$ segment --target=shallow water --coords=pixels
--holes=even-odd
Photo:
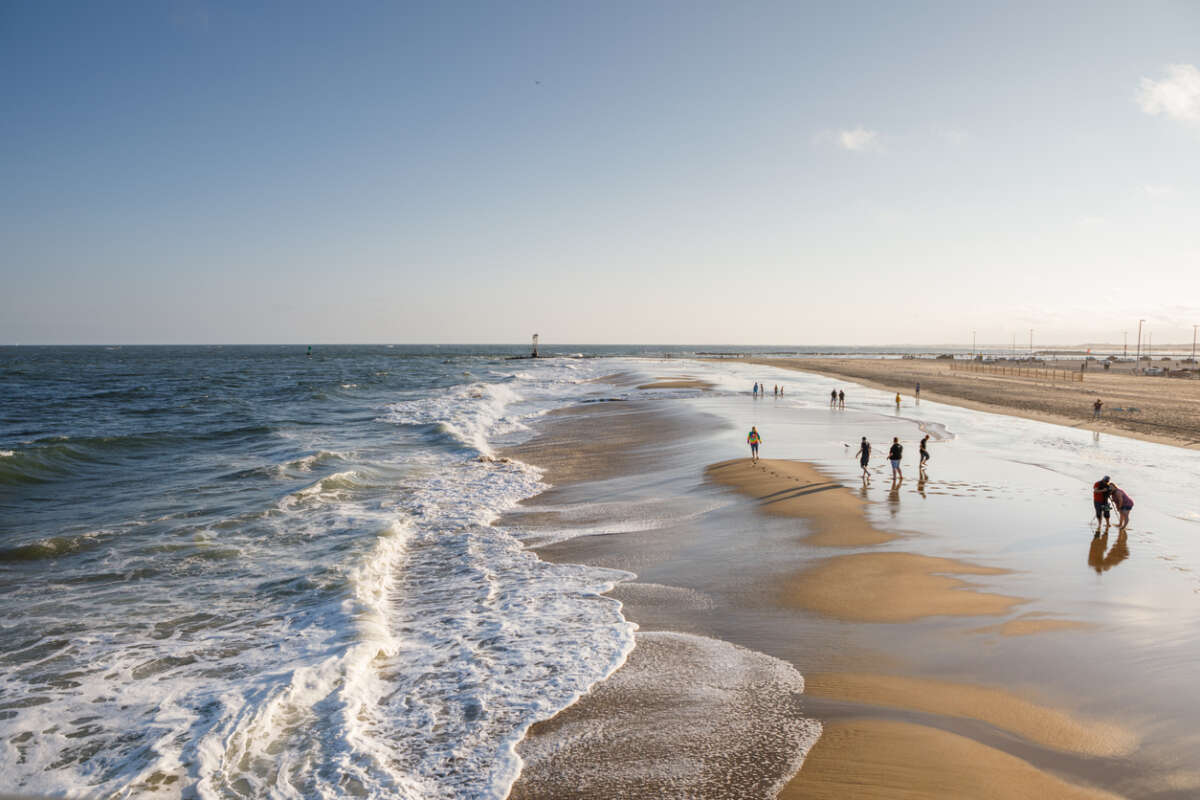
[[[1048,768],[1111,780],[1110,787],[1138,796],[1183,797],[1195,776],[1200,697],[1189,688],[1200,651],[1200,527],[1195,520],[1200,466],[1193,451],[1066,428],[905,398],[897,412],[892,394],[818,376],[742,364],[705,362],[656,368],[656,375],[689,374],[715,383],[714,392],[664,400],[668,413],[696,413],[717,422],[718,436],[699,434],[652,474],[604,483],[603,497],[612,521],[536,532],[543,542],[579,534],[617,534],[610,548],[594,541],[550,550],[635,572],[638,578],[615,589],[630,616],[651,630],[680,630],[719,638],[787,660],[804,673],[847,669],[905,673],[1005,687],[1036,701],[1127,726],[1142,745],[1129,759],[1093,763],[1022,744],[1012,751]],[[752,424],[763,434],[762,457],[810,461],[868,500],[871,521],[900,538],[869,549],[943,556],[1010,571],[1004,574],[965,576],[968,586],[1021,599],[1010,614],[984,617],[932,617],[905,624],[846,623],[779,607],[763,592],[825,558],[856,550],[808,546],[803,521],[757,514],[743,497],[703,481],[704,465],[749,454],[744,437]],[[1090,484],[1106,472],[1137,500],[1128,533],[1096,538]],[[1003,622],[1071,622],[1082,627],[1028,635],[1004,635]],[[893,488],[884,455],[893,435],[905,444],[904,481]],[[871,481],[864,486],[854,453],[863,434],[875,445]],[[558,498],[578,517],[589,518],[588,486]],[[929,431],[932,457],[924,480],[917,470],[917,442]],[[1151,783],[1163,770],[1187,771],[1179,789]],[[785,386],[785,396],[750,397],[753,382]],[[846,389],[847,408],[829,409],[830,387]]]

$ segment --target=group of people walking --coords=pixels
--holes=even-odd
[[[1107,475],[1093,484],[1093,499],[1097,525],[1096,535],[1099,536],[1102,523],[1107,527],[1111,525],[1110,515],[1112,506],[1116,506],[1119,516],[1119,529],[1123,529],[1128,525],[1129,519],[1134,503],[1130,495],[1116,484]]]
[[[904,480],[901,464],[904,449],[898,437],[894,437],[887,454],[887,459],[892,469],[892,480],[897,483]],[[866,436],[863,436],[858,451],[854,454],[859,458],[864,484],[870,480],[869,466],[872,447]],[[930,457],[928,446],[929,437],[928,433],[920,440],[918,469],[923,475]]]
[[[766,388],[765,383],[761,383],[755,382],[753,386],[752,393],[757,398],[760,394],[765,397],[765,392]],[[773,388],[773,392],[774,396],[782,396],[784,393],[784,387],[777,384]]]

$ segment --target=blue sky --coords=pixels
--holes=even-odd
[[[532,331],[558,342],[923,343],[1024,340],[1031,326],[1039,342],[1117,341],[1143,317],[1156,342],[1190,342],[1200,309],[1200,5],[1186,2],[1134,4],[466,3],[6,3],[0,6],[0,246],[0,343],[349,342],[524,342]]]

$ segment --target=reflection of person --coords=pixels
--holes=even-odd
[[[1133,499],[1122,489],[1115,484],[1110,482],[1109,487],[1109,495],[1117,509],[1119,514],[1119,528],[1123,529],[1129,524],[1129,516],[1134,504]]]
[[[752,426],[751,430],[748,434],[747,441],[750,446],[752,454],[752,460],[755,464],[758,459],[758,451],[761,441],[761,437],[757,431],[756,427]]]
[[[1107,475],[1093,484],[1093,500],[1097,523],[1097,535],[1098,535],[1102,519],[1111,525],[1110,514],[1109,494],[1110,486],[1110,479]]]
[[[917,491],[924,500],[926,497],[925,488],[927,480],[926,474],[923,471],[919,473],[917,487]]]
[[[1128,558],[1129,554],[1127,534],[1124,530],[1120,530],[1117,538],[1111,549],[1106,550],[1108,546],[1108,533],[1094,537],[1090,545],[1088,556],[1088,564],[1099,574],[1110,569]]]
[[[856,454],[860,459],[860,464],[864,481],[868,481],[870,478],[868,469],[869,457],[870,459],[871,446],[866,437],[863,436],[858,452]]]

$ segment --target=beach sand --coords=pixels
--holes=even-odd
[[[704,797],[885,798],[1108,798],[1106,789],[1155,798],[1186,797],[1198,784],[1183,755],[1161,768],[1129,760],[1143,743],[1140,730],[1126,714],[1085,714],[1047,700],[1060,696],[994,642],[1037,640],[1039,651],[1071,648],[1060,636],[1090,636],[1091,623],[1021,609],[1026,597],[990,590],[1012,572],[970,559],[925,552],[921,534],[879,529],[869,520],[869,502],[809,463],[779,459],[696,462],[694,452],[712,420],[664,404],[595,404],[548,419],[537,438],[508,454],[545,468],[555,487],[501,521],[530,529],[590,528],[601,520],[614,531],[553,540],[536,550],[544,560],[625,568],[639,576],[612,591],[641,629],[628,664],[553,719],[534,726],[518,749],[527,763],[512,798],[643,797]],[[730,504],[680,523],[622,533],[622,499],[671,480],[690,505],[715,495]],[[789,741],[777,707],[820,720],[825,731],[793,778],[777,748],[759,763],[734,736],[714,735],[714,730],[745,730],[746,715],[761,719],[755,742]],[[710,649],[724,647],[722,663],[754,662],[737,674],[775,676],[695,686],[689,676],[711,674]],[[776,668],[745,655],[757,651],[795,665],[806,677],[808,690],[797,697]],[[986,637],[986,680],[947,666],[980,657],[978,638]],[[671,635],[703,636],[704,648],[689,639],[672,647]],[[946,621],[960,618],[966,625],[947,629]],[[1016,678],[997,685],[996,675]]]
[[[1200,380],[1134,375],[1125,370],[1105,371],[1094,361],[1079,382],[956,371],[952,372],[947,361],[926,359],[836,359],[765,358],[741,361],[853,380],[867,386],[912,397],[916,383],[920,383],[922,399],[1180,446],[1200,449]],[[1079,361],[1046,362],[1045,366],[1079,373]],[[1092,404],[1098,397],[1105,403],[1101,419],[1092,419]]]

